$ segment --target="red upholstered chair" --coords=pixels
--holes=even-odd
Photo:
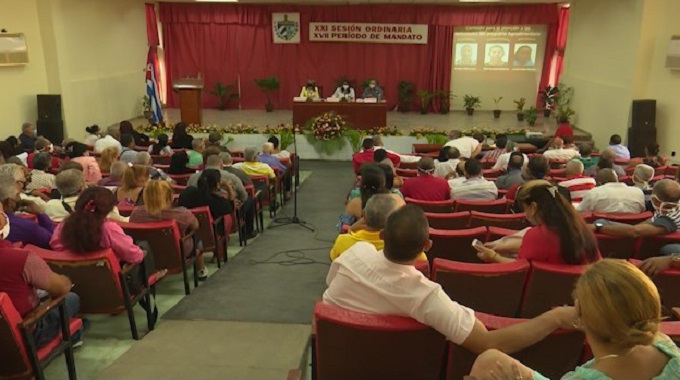
[[[488,180],[494,180],[500,176],[502,174],[500,170],[486,169],[481,173],[483,173],[483,177]]]
[[[174,194],[178,194],[178,195],[188,187],[185,185],[180,185],[173,183],[171,183],[171,187],[173,191]]]
[[[204,206],[190,209],[192,213],[197,219],[199,223],[199,228],[196,232],[197,237],[202,243],[202,253],[213,252],[219,269],[221,266],[221,261],[227,262],[228,258],[227,256],[229,235],[228,233],[231,229],[232,221],[230,215],[226,215],[216,219],[213,219],[208,206]]]
[[[597,241],[599,250],[603,258],[608,258],[629,259],[634,256],[635,251],[636,239],[618,236],[614,236],[602,234],[596,234]]]
[[[589,212],[580,212],[581,217],[582,216],[586,223],[591,223],[594,221],[593,214]]]
[[[674,341],[676,345],[680,345],[680,321],[662,321],[660,324],[660,331],[664,334],[668,336]],[[680,319],[680,310],[674,308],[674,314],[676,315],[676,319]]]
[[[475,238],[483,242],[487,235],[487,227],[478,227],[476,228],[457,230],[444,230],[430,229],[430,238],[433,244],[431,249],[426,253],[431,266],[435,258],[441,258],[454,261],[464,262],[481,263],[481,261],[477,256],[477,251],[470,245]]]
[[[82,320],[75,318],[61,324],[60,333],[43,346],[36,348],[31,332],[34,326],[43,320],[50,309],[59,308],[61,322],[66,320],[64,304],[64,297],[50,300],[34,309],[23,319],[6,293],[0,292],[0,349],[0,356],[2,360],[0,364],[0,379],[29,379],[34,378],[40,380],[45,378],[43,371],[54,359],[63,353],[65,357],[69,380],[76,380],[76,370],[73,353],[73,349],[70,339],[76,331],[82,328]]]
[[[489,213],[502,214],[506,213],[507,207],[507,199],[497,199],[499,200],[486,201],[456,200],[455,203],[454,212],[467,211],[476,211]]]
[[[275,183],[272,182],[267,175],[249,175],[253,181],[253,185],[260,188],[268,190],[264,196],[264,199],[268,206],[271,219],[275,216],[277,210],[276,197],[276,192]],[[261,186],[256,186],[259,184]]]
[[[508,193],[508,189],[498,189],[498,199],[502,199],[506,198],[506,197]]]
[[[405,201],[406,203],[415,205],[420,207],[424,212],[435,213],[451,213],[453,210],[453,201],[449,200],[443,201],[428,201],[418,200],[411,198],[406,198]]]
[[[495,159],[488,159],[484,158],[486,159],[482,159],[481,162],[483,170],[485,170],[492,169],[495,165],[497,160]]]
[[[526,260],[518,260],[511,263],[478,264],[457,262],[436,258],[432,270],[432,279],[441,285],[450,298],[461,304],[480,312],[509,317],[514,317],[518,314],[525,282],[530,266]]]
[[[455,230],[468,228],[470,213],[466,211],[462,212],[436,213],[425,212],[430,228],[445,230]]]
[[[653,213],[648,211],[647,212],[631,214],[619,213],[621,214],[609,213],[599,213],[595,212],[592,216],[593,220],[603,218],[601,219],[606,219],[621,223],[624,223],[633,225],[641,223],[651,218]]]
[[[373,379],[389,380],[408,379],[439,380],[444,363],[446,348],[446,338],[432,328],[406,317],[369,314],[351,311],[317,301],[314,308],[312,352],[312,378],[322,380]]]
[[[123,311],[127,312],[132,336],[135,341],[139,339],[133,308],[143,299],[149,302],[157,279],[155,273],[146,279],[144,262],[130,266],[126,269],[122,269],[116,256],[110,248],[86,253],[79,253],[68,251],[53,251],[30,245],[24,248],[35,253],[48,263],[51,269],[55,272],[69,277],[74,285],[72,291],[80,296],[80,307],[79,312],[97,314],[117,314]],[[138,289],[131,289],[127,277],[136,274],[140,276],[139,282],[143,285]],[[147,324],[149,332],[154,329],[154,323],[151,312],[147,310]]]
[[[668,167],[666,166],[660,166],[655,168],[654,167],[655,172],[654,176],[656,177],[659,176],[663,177],[664,176],[666,172]]]
[[[680,269],[672,268],[661,272],[651,279],[653,280],[659,292],[663,306],[668,310],[675,308],[680,307]],[[639,267],[642,262],[643,261],[631,259],[630,262]]]
[[[641,260],[651,257],[659,256],[660,250],[664,245],[674,243],[680,243],[680,230],[669,234],[653,236],[648,236],[640,238],[635,253],[634,258]]]
[[[399,176],[406,178],[410,178],[417,177],[417,170],[409,169],[396,168],[396,174]]]
[[[575,330],[556,330],[539,342],[511,355],[525,365],[539,372],[550,379],[559,379],[566,373],[572,370],[579,364],[585,340],[584,334]],[[449,342],[449,348],[446,379],[453,380],[458,380],[469,374],[473,363],[477,356],[461,346]],[[494,316],[482,313],[476,313],[476,317],[485,325],[488,330],[495,330],[516,324],[524,322],[524,319],[517,319]]]
[[[549,160],[550,168],[553,169],[560,169],[565,167],[567,162],[569,161],[565,160]]]
[[[176,184],[182,186],[186,186],[189,178],[192,174],[168,174],[168,177],[174,180]]]
[[[125,217],[129,217],[131,214],[135,206],[134,205],[126,204],[119,204],[117,207],[120,215]]]
[[[486,237],[486,242],[494,241],[501,238],[508,236],[513,235],[519,231],[515,230],[514,230],[492,226],[488,228],[488,233]]]
[[[571,295],[573,290],[574,284],[586,266],[584,265],[562,265],[537,262],[532,262],[530,272],[525,289],[524,296],[521,308],[520,316],[524,318],[533,318],[555,307],[573,303]]]
[[[549,176],[554,177],[552,178],[558,177],[562,178],[566,177],[566,169],[562,168],[558,168],[556,169],[551,169],[549,173]]]
[[[167,269],[170,274],[182,273],[184,281],[185,291],[186,296],[190,294],[190,288],[187,271],[189,266],[193,266],[194,287],[198,286],[197,268],[195,260],[196,256],[195,248],[190,252],[185,252],[183,248],[183,242],[187,239],[193,239],[193,234],[189,234],[185,236],[181,236],[178,226],[175,220],[164,220],[164,221],[140,223],[130,223],[118,222],[128,236],[130,236],[136,241],[146,241],[149,245],[150,249],[153,254],[156,270]]]
[[[473,211],[472,210],[470,220],[470,227],[475,227],[484,226],[489,227],[493,226],[503,228],[515,230],[520,230],[526,228],[528,225],[524,213],[514,214],[496,214]]]
[[[440,151],[443,146],[443,144],[412,144],[412,150],[414,154],[433,153],[438,153]]]
[[[169,155],[151,155],[152,163],[153,161],[154,166],[159,165],[165,165],[169,166],[171,161],[171,156]]]
[[[261,191],[255,191],[254,185],[251,183],[249,184],[245,184],[244,187],[247,192],[249,196],[253,198],[255,205],[255,217],[256,217],[255,221],[260,223],[254,223],[260,232],[264,230],[263,219],[263,211],[261,197]]]
[[[664,173],[665,177],[668,178],[674,179],[675,178],[678,171],[678,166],[676,165],[670,165],[666,167],[666,171]]]
[[[418,163],[416,162],[403,162],[402,160],[398,166],[399,169],[405,169],[416,170],[417,168]]]

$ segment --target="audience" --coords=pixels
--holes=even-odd
[[[286,200],[290,198],[290,193],[292,186],[292,177],[290,171],[286,166],[281,163],[278,157],[273,155],[274,151],[274,145],[269,142],[263,144],[262,148],[262,152],[258,157],[259,162],[267,164],[273,168],[275,168],[279,170],[281,174],[281,179],[284,189],[284,196]]]
[[[19,242],[25,244],[31,244],[43,248],[49,248],[49,242],[54,230],[54,225],[49,218],[35,202],[20,199],[19,194],[19,188],[24,184],[19,184],[12,176],[2,172],[0,175],[0,202],[10,225],[9,232],[4,235],[4,240],[14,243]],[[21,217],[16,213],[24,213],[34,215],[37,221],[31,220]]]
[[[659,293],[652,281],[633,265],[623,260],[605,259],[589,266],[577,280],[573,294],[579,314],[573,325],[585,332],[588,345],[594,358],[565,375],[561,379],[663,379],[680,378],[680,351],[669,337],[660,332],[659,323],[662,319]],[[485,352],[477,358],[470,374],[475,380],[520,379],[549,380],[545,376],[525,366],[501,351],[494,349]]]
[[[482,149],[482,142],[484,141],[484,137],[479,133],[475,133],[472,137],[468,136],[462,136],[460,131],[453,130],[449,136],[450,141],[449,141],[443,146],[448,146],[457,148],[460,153],[460,156],[466,158],[475,158],[481,153]]]
[[[149,180],[149,171],[147,166],[139,165],[132,165],[128,164],[128,168],[124,171],[120,187],[114,190],[113,193],[119,205],[139,205],[143,203],[142,192],[145,185]]]
[[[522,172],[524,165],[524,156],[520,151],[511,153],[508,165],[507,173],[498,177],[495,182],[497,188],[502,189],[506,189],[512,186],[524,183],[524,180],[522,176]]]
[[[233,167],[240,169],[249,175],[265,175],[271,180],[275,179],[276,177],[275,173],[272,167],[269,165],[258,161],[257,151],[255,147],[246,147],[244,150],[244,162],[235,164],[234,163]]]
[[[228,152],[228,148],[226,146],[222,145],[222,134],[219,132],[214,130],[208,134],[208,141],[206,145],[207,147],[209,146],[213,146],[217,148],[222,152]]]
[[[33,169],[31,172],[30,180],[26,185],[26,190],[31,191],[41,189],[46,189],[51,190],[55,188],[55,175],[48,173],[51,163],[51,156],[47,153],[38,153],[33,156]]]
[[[168,174],[175,175],[179,175],[195,173],[196,169],[187,167],[189,160],[188,156],[186,151],[179,151],[174,153],[171,157],[170,164],[168,170]]]
[[[168,144],[169,139],[168,135],[163,133],[158,135],[155,143],[151,144],[148,148],[147,152],[153,155],[172,156],[173,152],[172,148]]]
[[[495,148],[484,152],[482,160],[496,161],[499,157],[501,155],[506,152],[506,148],[508,141],[507,135],[501,133],[496,135],[495,140]]]
[[[580,145],[580,152],[581,156],[576,158],[578,160],[584,164],[584,171],[596,165],[599,160],[599,156],[591,156],[593,148],[592,144],[588,143]]]
[[[121,135],[119,131],[115,126],[110,126],[112,127],[107,128],[107,135],[101,138],[95,142],[94,147],[94,152],[100,153],[108,147],[115,147],[120,154],[122,151],[122,144],[118,141]],[[67,144],[62,143],[63,146]]]
[[[498,194],[498,190],[494,182],[485,179],[482,175],[482,167],[480,162],[474,158],[465,161],[464,168],[465,181],[456,186],[451,187],[451,198],[455,200],[472,200],[476,201],[493,200],[497,199]]]
[[[497,158],[496,162],[492,168],[495,171],[506,171],[509,163],[510,155],[514,152],[519,150],[514,149],[516,145],[513,141],[509,140],[506,144],[505,154],[504,152]],[[528,156],[526,154],[522,154],[525,167],[528,164],[529,160]]]
[[[419,161],[421,157],[413,155],[403,155],[388,149],[384,146],[381,135],[374,135],[370,138],[373,140],[373,150],[383,149],[387,152],[391,160],[395,158],[395,157],[399,159],[399,162],[408,163],[414,163]]]
[[[171,149],[185,149],[189,150],[193,148],[192,144],[194,139],[191,135],[187,134],[186,130],[187,126],[185,122],[178,122],[175,126],[173,130],[173,134],[171,144]]]
[[[644,192],[651,191],[652,187],[650,186],[649,182],[653,179],[655,172],[654,168],[648,165],[644,164],[640,164],[635,166],[632,177],[633,186],[639,188]]]
[[[133,135],[134,144],[140,146],[148,144],[150,140],[148,136],[135,130],[130,122],[126,120],[119,122],[119,131],[121,136],[127,134]]]
[[[147,167],[149,174],[150,179],[160,179],[172,182],[172,181],[162,169],[157,168],[153,166],[153,162],[151,156],[148,152],[137,152],[135,160],[134,159],[133,164],[140,165]]]
[[[131,134],[121,134],[120,142],[123,147],[123,149],[120,155],[119,160],[125,163],[134,163],[137,153],[135,149],[135,145],[134,136]]]
[[[352,224],[356,220],[360,219],[362,215],[367,201],[375,194],[390,194],[397,203],[398,206],[404,205],[405,203],[400,193],[391,192],[391,182],[387,187],[387,178],[391,171],[390,167],[374,164],[368,164],[362,166],[360,173],[361,177],[358,192],[360,193],[356,197],[356,190],[351,191],[345,211],[345,215],[350,216]]]
[[[464,166],[468,159],[462,157],[455,167],[455,177],[448,180],[448,184],[451,189],[460,185],[466,180]]]
[[[564,146],[564,142],[562,138],[556,137],[553,143],[552,148],[544,152],[543,156],[550,161],[567,161],[580,156],[579,152],[572,148],[568,148]]]
[[[445,146],[440,151],[439,156],[435,164],[434,176],[436,177],[443,178],[447,180],[456,176],[456,167],[460,161],[460,153],[457,148],[453,147]]]
[[[373,156],[375,149],[375,141],[371,138],[365,138],[362,143],[362,150],[359,152],[353,154],[352,159],[354,171],[356,173],[358,173],[360,166],[364,163],[369,163],[373,162]],[[386,150],[387,154],[387,158],[391,160],[394,167],[398,167],[401,160],[399,156]]]
[[[203,161],[203,152],[205,149],[205,140],[197,138],[192,141],[192,149],[187,150],[187,155],[189,159],[188,166],[196,167],[200,165]]]
[[[268,142],[272,144],[274,148],[273,153],[279,160],[290,160],[291,155],[292,154],[284,149],[280,149],[280,144],[279,140],[277,136],[271,136],[268,140]]]
[[[618,178],[615,172],[611,169],[601,169],[597,174],[596,180],[599,186],[592,189],[585,193],[577,209],[582,212],[613,213],[640,213],[645,211],[645,199],[644,194],[641,189],[618,182]]]
[[[38,137],[35,142],[34,146],[35,150],[27,155],[26,160],[26,165],[29,169],[33,169],[33,158],[36,154],[41,153],[47,154],[50,158],[50,164],[47,170],[55,170],[58,168],[61,161],[58,156],[53,156],[54,146],[50,141],[43,137]]]
[[[625,170],[621,166],[614,163],[615,157],[614,152],[610,149],[605,149],[602,153],[600,158],[595,166],[591,166],[589,169],[585,171],[586,175],[595,176],[599,170],[604,169],[613,169],[619,177],[626,175]]]
[[[433,176],[434,170],[434,160],[430,157],[422,157],[418,164],[417,177],[409,178],[405,181],[401,188],[402,195],[406,198],[411,198],[416,200],[429,201],[442,201],[451,199],[451,190],[446,180],[442,178]]]
[[[6,175],[14,179],[21,200],[29,201],[35,203],[41,208],[44,206],[46,201],[50,199],[42,190],[26,190],[27,185],[29,182],[30,174],[27,168],[16,163],[8,162],[8,163],[0,165],[0,175]]]
[[[109,176],[101,179],[96,185],[111,188],[120,187],[125,170],[128,168],[128,165],[120,161],[117,161],[112,164],[110,169]]]
[[[233,159],[230,153],[226,152],[223,152],[218,155],[222,158],[223,170],[235,175],[241,180],[244,185],[248,185],[253,183],[252,178],[242,170],[238,168],[233,167]]]
[[[27,122],[22,124],[22,131],[18,138],[22,149],[28,152],[33,151],[36,140],[37,134],[35,127],[31,123]]]
[[[323,296],[323,302],[347,309],[365,313],[407,316],[432,327],[454,344],[458,344],[475,353],[480,353],[490,348],[496,348],[509,353],[518,351],[539,341],[559,327],[569,328],[577,316],[573,307],[558,307],[526,322],[493,331],[487,331],[483,324],[475,318],[474,311],[451,300],[440,285],[427,279],[413,265],[420,254],[431,246],[427,219],[421,209],[413,205],[406,205],[390,214],[383,231],[384,249],[379,251],[375,246],[367,242],[357,242],[332,263],[326,280],[328,287]]]
[[[387,159],[387,151],[384,149],[375,149],[373,153],[373,162],[379,164],[383,164],[388,166],[392,168],[394,168],[394,166],[392,162],[388,157]]]
[[[608,150],[609,148],[615,154],[615,158],[626,161],[630,160],[630,151],[626,146],[622,144],[622,140],[620,135],[615,134],[610,137]]]
[[[86,134],[83,143],[89,146],[94,148],[95,144],[101,137],[101,133],[100,128],[98,125],[95,124],[93,125],[85,128]]]
[[[119,160],[119,153],[115,147],[108,147],[101,152],[99,162],[99,168],[102,173],[110,173],[111,169],[111,165],[115,162]],[[123,162],[126,163],[128,162]]]
[[[565,176],[566,174],[566,179],[558,183],[559,186],[566,188],[569,192],[572,200],[579,200],[583,198],[583,196],[596,186],[595,178],[583,176],[584,168],[584,163],[578,160],[571,160],[566,165]]]
[[[65,153],[70,157],[70,161],[78,163],[82,165],[84,177],[86,182],[95,184],[102,179],[100,168],[95,158],[89,155],[86,144],[78,142],[70,142],[65,148]]]
[[[659,145],[654,143],[648,144],[645,148],[645,156],[642,160],[642,163],[650,166],[655,168],[666,165],[666,158],[660,154]]]
[[[20,141],[14,136],[9,136],[6,140],[9,144],[10,153],[9,157],[6,157],[7,163],[13,157],[16,159],[20,160],[22,166],[27,166],[27,158],[28,154],[22,146]]]

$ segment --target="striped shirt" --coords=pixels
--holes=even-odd
[[[585,194],[596,186],[596,182],[594,178],[590,177],[582,176],[576,176],[568,179],[564,181],[559,182],[558,185],[566,188],[569,190],[572,200],[578,199],[582,199]]]
[[[666,229],[667,233],[671,233],[677,231],[680,224],[680,208],[676,209],[663,215],[656,211],[649,222],[656,226],[662,227]]]
[[[451,197],[455,200],[461,199],[466,200],[496,200],[498,195],[498,190],[494,182],[486,180],[482,177],[473,177],[467,179],[458,185],[451,188]]]

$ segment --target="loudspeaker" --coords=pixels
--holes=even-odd
[[[56,145],[60,145],[64,138],[64,124],[62,120],[42,120],[38,119],[36,125],[37,123],[37,134],[46,138],[51,142]]]
[[[628,146],[630,153],[631,157],[644,157],[644,150],[647,145],[656,143],[656,128],[634,128],[632,127],[628,129]]]
[[[642,100],[634,100],[632,104],[631,113],[631,128],[640,128],[644,129],[651,128],[655,128],[656,110],[656,100],[648,99]]]
[[[62,116],[61,97],[60,95],[37,95],[38,120],[60,121],[63,120]]]

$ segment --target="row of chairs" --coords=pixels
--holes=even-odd
[[[474,211],[498,214],[502,214],[507,213],[509,201],[504,198],[488,201],[458,200],[432,201],[425,201],[406,197],[405,202],[409,204],[413,204],[423,209],[423,211],[433,213],[447,213],[469,211]]]

